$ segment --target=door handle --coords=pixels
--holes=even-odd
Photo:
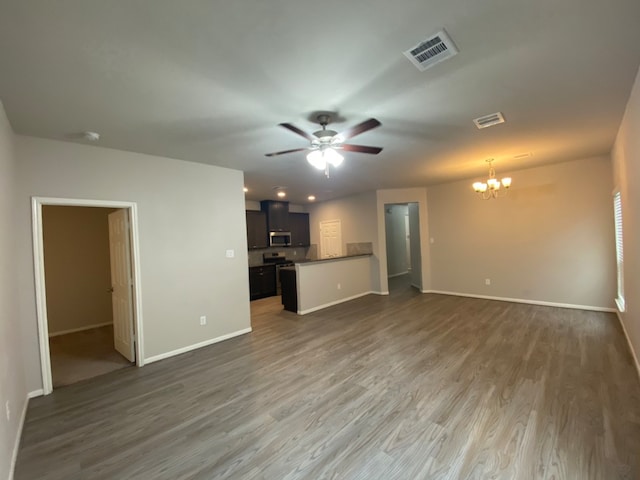
[[[108,292],[106,293],[112,293],[114,292],[114,288],[112,287],[110,289],[109,287],[106,291]]]

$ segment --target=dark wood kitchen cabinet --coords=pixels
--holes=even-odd
[[[295,247],[298,246],[310,246],[310,237],[309,214],[305,213],[291,212],[289,215],[289,223],[291,235],[291,246]]]
[[[263,265],[265,266],[249,267],[250,299],[253,300],[277,295],[276,276],[276,269],[274,265]]]
[[[298,308],[297,303],[297,295],[296,274],[295,267],[285,267],[280,270],[280,277],[282,292],[282,302],[284,309],[296,313]]]
[[[289,202],[265,200],[260,202],[261,204],[261,210],[267,214],[267,226],[269,232],[289,232]]]
[[[261,211],[255,211],[247,210],[246,215],[247,237],[248,249],[260,249],[268,247],[268,237],[266,213]]]

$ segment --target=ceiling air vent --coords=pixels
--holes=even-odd
[[[495,125],[500,124],[506,122],[501,112],[491,114],[487,115],[474,119],[473,121],[478,129],[483,129]]]
[[[458,52],[457,48],[443,29],[436,34],[413,47],[403,53],[420,71],[424,71],[434,65],[457,54]]]

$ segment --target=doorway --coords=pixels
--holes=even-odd
[[[421,258],[420,249],[419,210],[418,203],[412,202],[411,203],[389,204],[384,204],[385,218],[385,229],[387,274],[390,292],[406,290],[407,288],[414,287],[421,291]]]
[[[125,202],[34,198],[32,202],[34,229],[34,259],[41,362],[44,394],[48,394],[55,388],[131,365],[143,366],[138,255],[136,204]]]

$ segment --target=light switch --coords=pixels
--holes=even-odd
[[[226,257],[229,258],[234,258],[235,254],[234,250],[233,249],[230,249],[226,250]]]

